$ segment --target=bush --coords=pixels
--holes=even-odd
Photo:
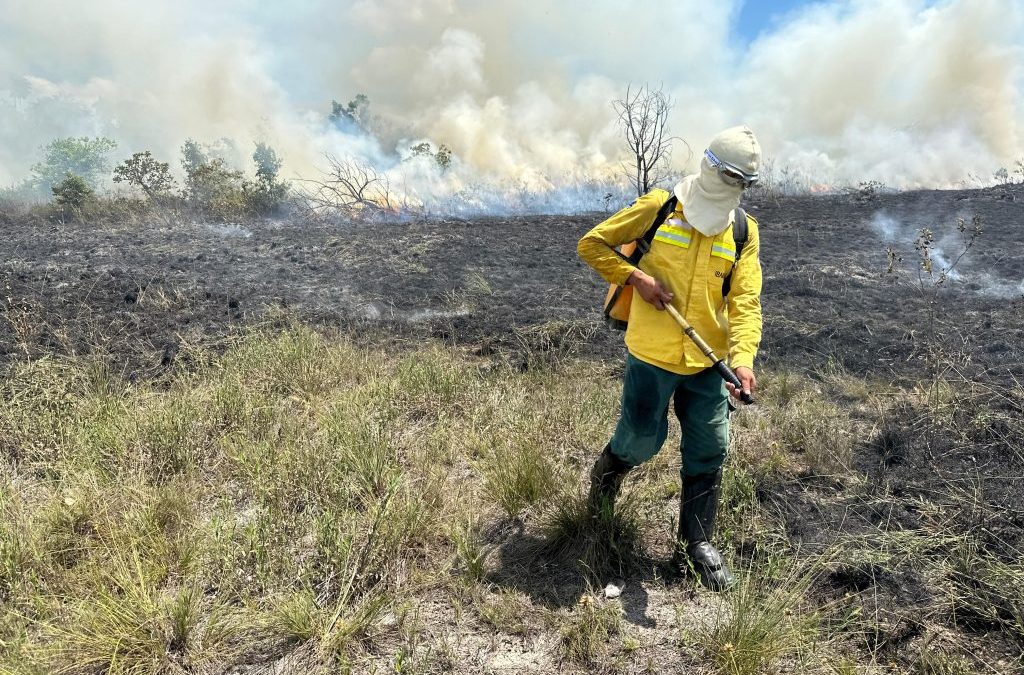
[[[264,215],[277,211],[288,196],[289,188],[287,182],[278,180],[278,173],[282,163],[276,152],[264,142],[257,143],[252,158],[256,166],[255,180],[246,180],[242,171],[230,168],[228,162],[194,140],[188,139],[183,146],[181,163],[186,175],[184,188],[182,196],[189,205],[207,216],[222,220],[237,220],[248,214],[255,215]],[[221,144],[231,146],[230,141],[222,140]]]
[[[83,177],[68,173],[63,180],[51,188],[56,204],[62,208],[78,212],[94,197],[94,192]]]

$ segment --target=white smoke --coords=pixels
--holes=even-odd
[[[520,194],[530,210],[567,208],[601,199],[620,178],[624,150],[609,103],[631,82],[661,83],[677,100],[669,129],[698,150],[719,129],[743,121],[754,127],[774,164],[805,174],[812,185],[878,180],[895,187],[950,186],[966,179],[984,180],[1024,155],[1022,73],[1024,10],[1015,0],[848,0],[814,4],[786,18],[750,45],[737,39],[734,26],[741,0],[711,3],[688,0],[599,0],[583,5],[527,0],[508,4],[484,0],[312,0],[303,3],[199,2],[195,0],[138,4],[120,0],[68,3],[61,0],[3,0],[4,19],[0,33],[0,186],[24,179],[42,144],[64,135],[108,135],[119,141],[117,160],[145,148],[175,163],[183,139],[233,138],[242,162],[257,139],[268,142],[283,155],[287,175],[314,176],[325,152],[371,162],[421,203],[438,207],[463,196],[483,212],[509,206],[509,194]],[[373,135],[341,131],[326,123],[331,98],[345,103],[359,92],[370,97]],[[400,161],[412,138],[450,146],[457,160],[446,173]],[[674,171],[683,171],[694,158],[677,142]]]
[[[869,221],[871,227],[884,243],[903,253],[908,260],[912,260],[912,265],[920,265],[925,252],[919,248],[920,238],[925,227],[932,231],[932,241],[928,245],[926,254],[932,266],[932,275],[935,281],[943,277],[953,280],[962,279],[961,275],[947,251],[956,249],[957,245],[963,246],[962,242],[958,242],[951,233],[935,232],[933,224],[915,226],[902,222],[882,211],[877,211]]]
[[[908,241],[913,240],[913,235],[908,240],[902,231],[903,229],[901,225],[896,219],[881,211],[875,213],[869,223],[872,228],[881,239],[887,243],[893,243],[900,239],[904,239]]]

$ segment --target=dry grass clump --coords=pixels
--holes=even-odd
[[[526,509],[551,497],[556,491],[560,483],[560,468],[538,438],[509,439],[499,448],[488,453],[480,463],[484,481],[484,488],[487,495],[493,502],[500,504],[510,517],[517,517]]]
[[[522,594],[510,589],[502,589],[492,593],[484,592],[477,592],[473,599],[477,613],[482,621],[497,631],[511,635],[526,635],[528,631],[528,615],[531,609]]]
[[[960,621],[968,625],[985,630],[999,630],[1008,633],[1024,645],[1024,564],[1020,559],[1005,561],[980,551],[972,542],[963,542],[948,562],[952,606]]]
[[[783,658],[798,658],[813,652],[819,639],[818,608],[808,607],[807,593],[824,568],[820,561],[813,559],[799,564],[790,562],[786,568],[779,561],[759,560],[746,569],[738,570],[739,580],[735,589],[720,602],[712,615],[684,634],[684,639],[694,642],[702,648],[718,672],[730,675],[754,675],[773,671]]]
[[[596,582],[614,576],[625,576],[639,569],[643,554],[640,537],[641,523],[637,502],[629,500],[626,495],[619,499],[616,509],[605,509],[593,514],[584,495],[563,495],[562,499],[555,501],[544,515],[536,554],[552,556],[577,566]]]
[[[601,602],[591,593],[582,596],[568,619],[562,626],[560,632],[560,649],[564,658],[581,665],[592,665],[611,651],[611,638],[619,635],[622,630],[622,610],[617,602]]]
[[[741,416],[741,425],[758,432],[742,440],[746,445],[759,445],[757,456],[771,465],[785,464],[797,470],[820,476],[839,476],[850,470],[856,431],[849,408],[840,405],[825,391],[826,387],[806,376],[783,373],[766,382],[762,396],[766,404],[752,424],[746,424],[747,418]]]

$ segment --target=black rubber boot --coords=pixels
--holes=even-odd
[[[605,507],[612,509],[625,475],[630,471],[632,467],[612,453],[610,443],[604,449],[596,461],[591,472],[591,485],[588,502],[591,512],[595,514]]]
[[[683,481],[683,492],[680,503],[680,516],[677,537],[680,551],[685,551],[686,557],[698,574],[703,585],[712,591],[724,591],[731,587],[735,580],[716,548],[710,543],[714,535],[722,473],[720,469],[713,473],[685,477]]]

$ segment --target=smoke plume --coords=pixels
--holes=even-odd
[[[668,128],[681,139],[674,152],[674,172],[692,169],[701,148],[718,129],[745,122],[758,133],[766,156],[822,185],[878,180],[895,187],[950,186],[965,180],[989,181],[994,171],[1024,157],[1022,73],[1024,10],[1015,0],[852,0],[818,3],[784,18],[751,43],[738,38],[735,27],[740,2],[597,0],[586,5],[528,0],[508,4],[484,0],[309,0],[303,3],[168,2],[5,0],[0,42],[0,187],[25,179],[43,144],[59,136],[108,135],[119,142],[116,160],[145,149],[176,163],[182,140],[234,138],[241,163],[258,139],[270,143],[285,159],[285,175],[314,176],[324,153],[357,158],[387,172],[402,191],[420,201],[476,193],[480,184],[541,192],[567,189],[575,195],[598,194],[597,184],[620,176],[624,149],[609,105],[631,83],[661,83],[677,102]],[[369,131],[328,125],[331,99],[345,103],[360,92],[370,97]],[[455,163],[443,174],[419,162],[402,162],[411,144],[426,140],[451,147]]]

